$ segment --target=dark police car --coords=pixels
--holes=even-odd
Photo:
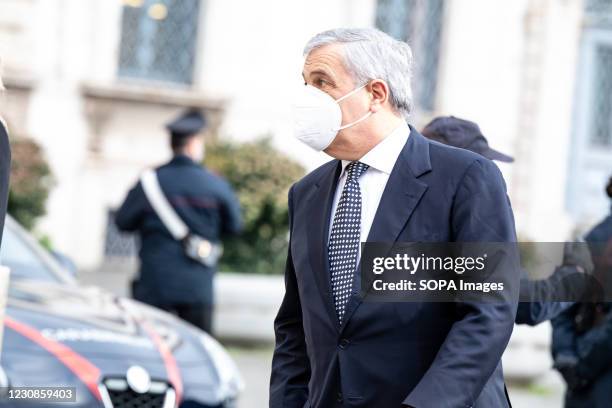
[[[116,408],[234,407],[243,383],[234,363],[219,343],[203,332],[166,313],[132,300],[115,296],[98,288],[81,286],[11,218],[6,220],[0,262],[11,269],[11,274],[1,355],[0,386],[4,394],[0,399],[0,407],[27,407],[58,406]],[[24,400],[8,393],[21,387],[73,387],[76,401],[58,405],[34,400]]]

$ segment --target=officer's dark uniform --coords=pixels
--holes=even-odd
[[[560,371],[567,383],[565,402],[565,408],[599,408],[610,407],[610,398],[612,394],[612,305],[609,301],[611,287],[607,286],[603,302],[578,303],[552,321],[553,333],[552,352],[556,368]],[[612,274],[612,213],[588,233],[585,239],[590,246],[596,262],[595,274],[606,283],[610,282]],[[612,178],[609,185],[612,186]]]
[[[1,245],[4,221],[6,215],[9,186],[10,163],[11,157],[7,131],[0,120],[0,243]]]
[[[134,298],[165,310],[174,312],[184,319],[210,333],[213,301],[213,276],[217,268],[209,268],[186,256],[182,244],[174,239],[150,205],[139,181],[129,193],[116,215],[116,224],[122,231],[137,231],[141,239],[140,260],[140,275],[133,285]],[[157,173],[162,190],[177,213],[193,233],[219,244],[222,235],[238,233],[241,227],[240,207],[234,193],[227,182],[184,155],[176,155],[170,162],[158,168]],[[183,135],[187,137],[200,131],[205,122],[199,113],[190,112],[167,126],[174,137]]]

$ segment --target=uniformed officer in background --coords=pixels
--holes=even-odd
[[[140,273],[133,283],[132,290],[135,299],[174,313],[185,320],[210,333],[212,324],[213,300],[213,277],[216,271],[216,264],[207,265],[194,259],[186,249],[185,240],[176,239],[153,207],[141,179],[130,191],[116,215],[116,224],[120,230],[137,232],[140,237]],[[223,235],[236,234],[242,229],[239,203],[228,183],[202,166],[201,162],[204,156],[204,138],[202,133],[206,124],[204,116],[197,110],[191,109],[166,125],[170,135],[173,157],[171,161],[155,170],[159,186],[167,201],[187,228],[190,234],[201,238],[206,244],[219,245]]]
[[[600,293],[592,292],[585,302],[578,303],[552,321],[553,332],[551,349],[554,361],[554,368],[560,372],[567,384],[565,399],[565,408],[595,408],[610,407],[610,397],[612,393],[612,303],[609,298],[612,291],[612,211],[602,221],[586,234],[585,239],[591,249],[595,265],[594,275],[604,284]],[[612,205],[612,177],[609,178],[605,191]]]

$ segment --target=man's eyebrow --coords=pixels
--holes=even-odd
[[[312,80],[313,76],[318,76],[322,77],[332,86],[336,86],[336,82],[334,76],[326,71],[324,70],[319,69],[315,69],[309,73],[309,76]],[[304,81],[307,82],[306,78],[304,78]]]
[[[327,71],[319,69],[318,69],[311,71],[309,74],[309,76],[318,75],[316,74],[320,75],[325,76],[331,79],[332,77]]]

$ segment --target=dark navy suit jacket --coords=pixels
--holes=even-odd
[[[0,120],[0,243],[1,245],[4,222],[7,210],[7,204],[9,188],[9,180],[11,156],[7,132]]]
[[[500,358],[512,333],[517,304],[519,269],[508,278],[517,288],[505,303],[385,303],[363,302],[356,288],[349,302],[343,323],[339,327],[332,300],[327,253],[327,244],[332,202],[340,172],[340,161],[334,160],[316,169],[294,185],[289,192],[290,222],[290,246],[285,274],[286,293],[275,321],[276,345],[273,359],[270,392],[270,407],[350,407],[387,408],[404,406],[446,408],[469,407],[499,408],[507,406]],[[384,191],[368,237],[371,242],[424,241],[503,242],[516,240],[513,216],[502,176],[493,163],[479,155],[429,141],[412,128],[410,136],[397,161]]]

